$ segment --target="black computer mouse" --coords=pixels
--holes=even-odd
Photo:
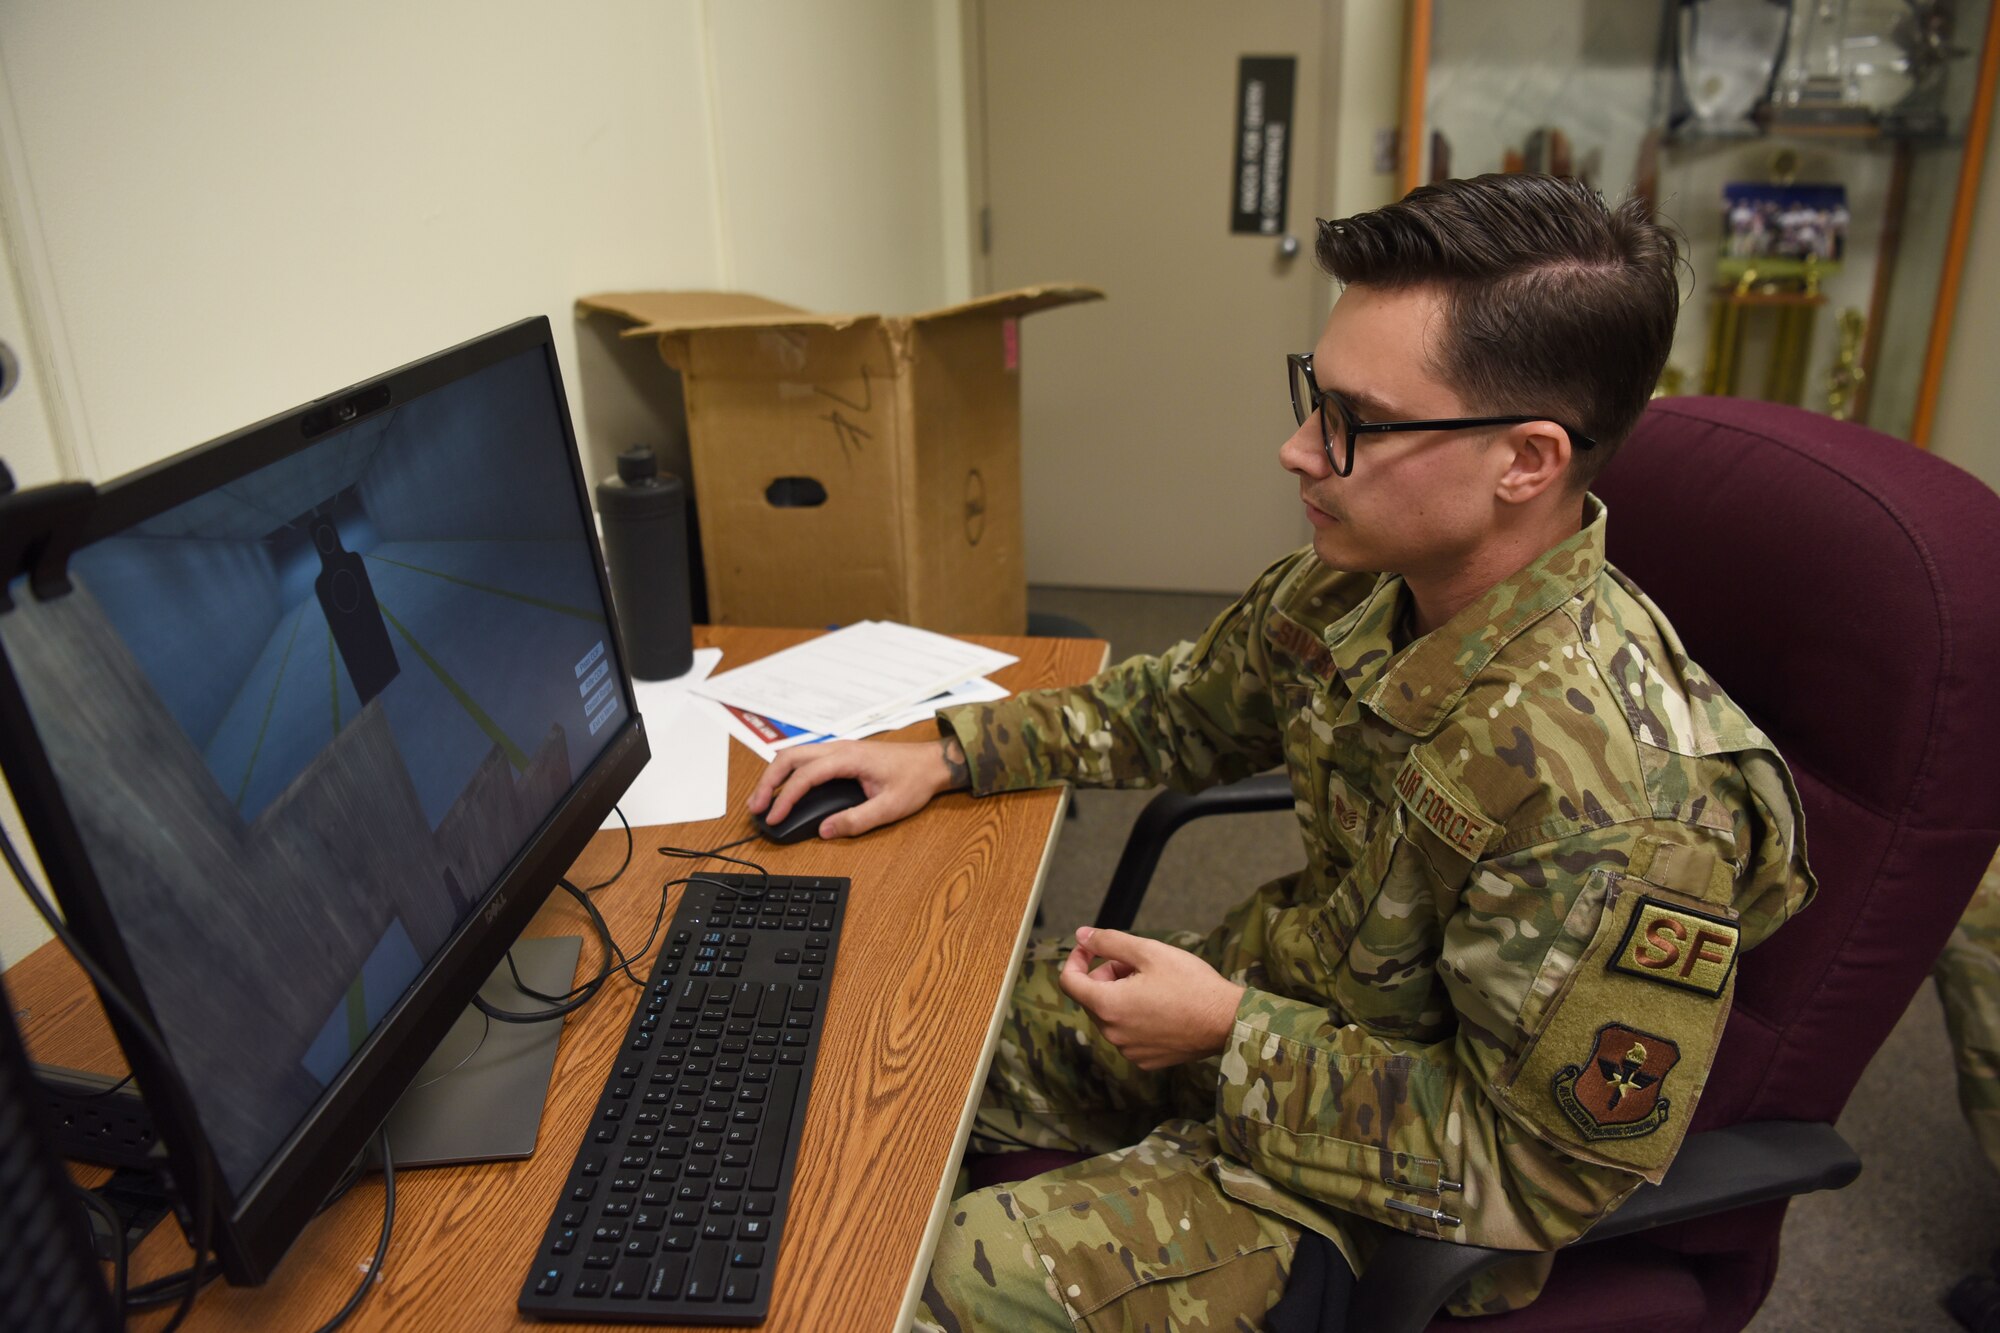
[[[758,833],[771,842],[789,844],[817,836],[822,822],[829,816],[863,803],[867,797],[859,781],[849,778],[835,778],[809,789],[793,806],[785,818],[774,825],[760,815],[752,815],[753,825]]]

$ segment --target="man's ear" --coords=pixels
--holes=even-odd
[[[1495,496],[1504,503],[1521,504],[1531,500],[1561,485],[1572,456],[1572,445],[1565,429],[1550,421],[1537,421],[1511,426],[1498,443],[1508,454],[1506,467],[1496,483]]]

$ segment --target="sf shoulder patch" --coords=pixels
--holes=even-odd
[[[1584,1063],[1565,1065],[1553,1078],[1554,1099],[1587,1140],[1628,1139],[1651,1134],[1667,1122],[1671,1102],[1664,1095],[1664,1081],[1681,1057],[1675,1042],[1613,1022],[1598,1030],[1595,1048]]]
[[[1649,897],[1640,897],[1621,943],[1607,965],[1614,971],[1711,996],[1721,996],[1738,953],[1740,931],[1733,922]]]

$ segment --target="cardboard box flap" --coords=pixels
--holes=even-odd
[[[818,314],[747,293],[702,291],[652,291],[596,294],[577,299],[576,308],[579,313],[604,312],[633,322],[634,327],[621,331],[621,337],[632,338],[724,328],[771,328],[804,327],[839,329],[880,318],[873,315],[836,315]]]
[[[912,317],[913,322],[934,321],[970,315],[1016,317],[1067,304],[1104,299],[1104,291],[1090,286],[1060,284],[1048,284],[1020,288],[925,312]]]

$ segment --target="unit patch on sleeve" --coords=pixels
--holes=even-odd
[[[1669,1040],[1614,1023],[1599,1028],[1595,1048],[1586,1063],[1566,1065],[1553,1078],[1553,1093],[1558,1104],[1587,1140],[1626,1139],[1651,1134],[1666,1122],[1671,1104],[1663,1094],[1663,1082],[1680,1057],[1679,1047]]]
[[[1680,907],[1649,896],[1639,899],[1624,937],[1608,965],[1611,970],[1712,996],[1722,995],[1738,952],[1739,928],[1728,920]]]

